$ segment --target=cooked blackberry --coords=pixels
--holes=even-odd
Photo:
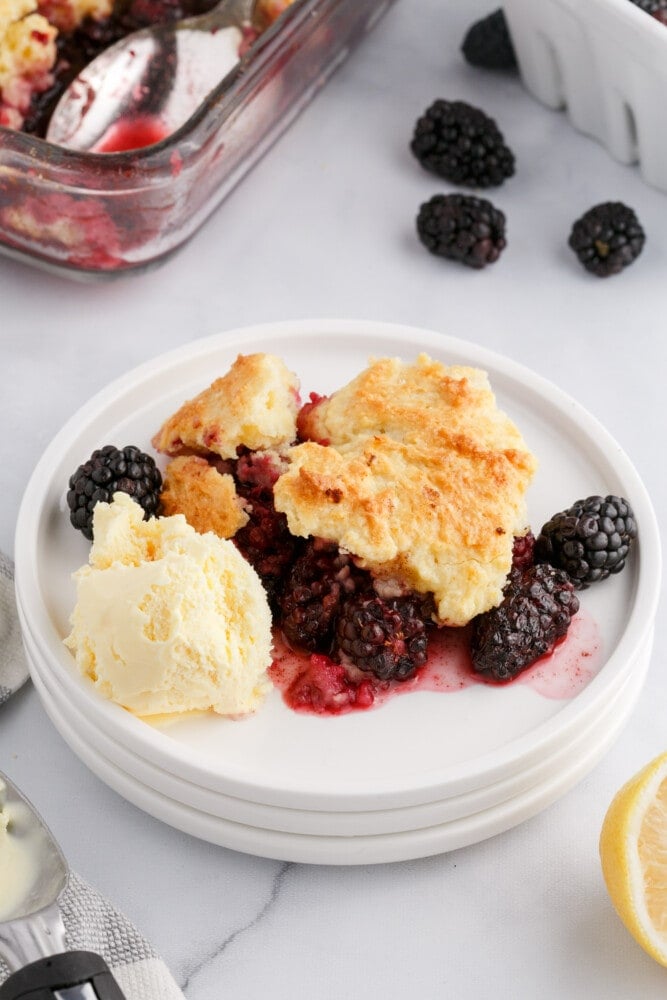
[[[338,649],[357,667],[363,671],[371,673],[380,680],[405,680],[427,661],[428,625],[425,600],[419,595],[397,598],[382,598],[373,592],[357,594],[343,603],[336,625],[336,638]]]
[[[497,681],[510,681],[542,656],[551,652],[556,642],[567,633],[572,618],[579,609],[579,602],[574,592],[574,585],[565,572],[542,563],[523,571],[515,570],[510,575],[501,604],[474,619],[472,628],[471,649],[473,667],[478,672]]]
[[[272,490],[264,487],[248,485],[237,480],[237,492],[246,502],[246,510],[249,516],[248,523],[237,531],[233,540],[239,550],[255,569],[264,585],[272,610],[276,610],[283,583],[295,555],[296,539],[289,533],[286,515],[275,510]]]
[[[143,508],[145,519],[159,513],[162,478],[153,458],[135,446],[117,447],[109,445],[93,452],[90,458],[70,476],[67,497],[71,523],[89,540],[93,541],[93,509],[98,502],[110,502],[115,492],[125,492]]]
[[[339,550],[337,544],[321,539],[310,538],[307,542],[302,553],[293,564],[279,600],[281,627],[288,641],[294,645],[313,651],[328,652],[332,643],[335,621],[343,600],[363,585],[366,589],[370,586],[370,576],[354,566],[349,556]]]
[[[534,553],[535,537],[531,530],[525,534],[514,538],[512,558],[512,569],[525,570],[534,564]]]
[[[439,195],[434,196],[420,207],[416,222],[418,235],[424,246],[433,254],[457,261],[474,268],[479,269],[497,260],[506,245],[504,214],[487,200],[461,194]]]
[[[466,33],[461,48],[464,57],[468,63],[476,67],[497,70],[512,70],[517,68],[516,54],[503,10],[499,8],[473,24]]]
[[[633,262],[642,251],[645,241],[645,233],[634,211],[621,202],[606,202],[594,206],[573,224],[568,243],[585,269],[599,277],[611,276],[618,273]]]
[[[505,144],[503,136],[494,120],[482,110],[462,101],[449,101],[439,98],[424,113],[416,123],[410,148],[423,167],[455,184],[478,188],[501,185],[504,180],[514,174],[515,164],[514,154]]]
[[[627,500],[611,495],[605,497],[593,496],[578,501],[567,510],[557,513],[542,527],[535,544],[535,558],[537,562],[550,564],[566,571],[577,589],[584,589],[590,585],[622,570],[632,542],[637,537],[637,527],[633,512]]]

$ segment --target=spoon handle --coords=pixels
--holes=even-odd
[[[121,990],[106,962],[96,953],[81,951],[71,951],[38,960],[13,973],[0,987],[0,1000],[46,1000],[51,997],[60,1000],[126,1000],[125,994]]]

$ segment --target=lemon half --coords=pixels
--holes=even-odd
[[[656,961],[667,967],[667,751],[642,769],[619,790],[611,802],[602,826],[599,846],[603,875],[612,902],[621,919],[635,939]]]

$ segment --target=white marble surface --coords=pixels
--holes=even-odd
[[[108,284],[81,286],[0,258],[3,442],[0,469],[0,546],[11,554],[16,514],[30,470],[56,429],[98,388],[146,358],[209,333],[256,321],[315,316],[368,317],[440,329],[500,351],[539,371],[581,401],[605,424],[630,454],[650,490],[660,521],[667,511],[667,478],[660,447],[665,428],[664,276],[667,265],[667,197],[645,186],[635,169],[615,164],[601,147],[572,130],[563,114],[538,107],[515,78],[474,71],[458,55],[467,24],[490,9],[482,0],[399,0],[328,86],[184,250],[157,272]],[[162,953],[189,1000],[305,996],[318,1000],[344,996],[493,998],[663,998],[667,974],[634,944],[613,912],[603,887],[597,855],[598,830],[612,794],[633,771],[667,746],[667,630],[660,614],[649,678],[637,708],[613,748],[585,780],[544,813],[503,836],[441,857],[366,868],[307,867],[244,856],[188,837],[150,818],[110,791],[77,760],[51,726],[30,684],[0,712],[0,765],[16,779],[45,814],[73,866],[129,915]],[[422,171],[407,149],[414,120],[436,96],[466,99],[494,114],[518,157],[517,175],[489,197],[508,214],[509,246],[498,263],[479,274],[429,256],[414,238],[414,218],[420,202],[449,186]],[[633,205],[648,232],[644,254],[626,273],[603,282],[585,274],[565,244],[571,223],[586,207],[611,198]]]

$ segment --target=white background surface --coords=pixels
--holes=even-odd
[[[636,169],[616,165],[599,145],[573,131],[562,113],[546,111],[524,92],[517,79],[473,70],[460,57],[459,44],[468,25],[492,7],[476,0],[399,0],[363,45],[184,251],[154,273],[108,284],[78,285],[0,258],[3,441],[0,469],[0,546],[11,554],[16,513],[32,467],[55,431],[95,391],[139,362],[198,337],[250,322],[313,316],[367,317],[437,328],[503,352],[546,376],[585,404],[627,450],[647,484],[661,522],[667,509],[667,480],[662,452],[667,341],[664,335],[664,277],[667,260],[667,197],[644,185]],[[216,1000],[223,997],[332,1000],[341,996],[495,998],[663,998],[667,975],[632,942],[607,900],[597,857],[597,838],[606,807],[621,782],[667,745],[667,695],[664,678],[667,631],[659,615],[652,666],[641,701],[617,743],[586,780],[538,817],[481,845],[423,861],[364,868],[323,868],[283,864],[233,853],[180,834],[138,811],[105,787],[76,759],[52,728],[31,685],[0,711],[0,763],[42,810],[74,868],[128,914],[163,955],[190,1000]],[[517,175],[486,195],[508,215],[508,247],[497,263],[479,273],[427,255],[413,233],[419,203],[450,186],[423,171],[407,149],[415,119],[435,97],[467,100],[494,115],[517,157]],[[633,205],[648,232],[644,253],[627,272],[604,281],[585,274],[566,244],[571,224],[587,207],[609,198]]]

